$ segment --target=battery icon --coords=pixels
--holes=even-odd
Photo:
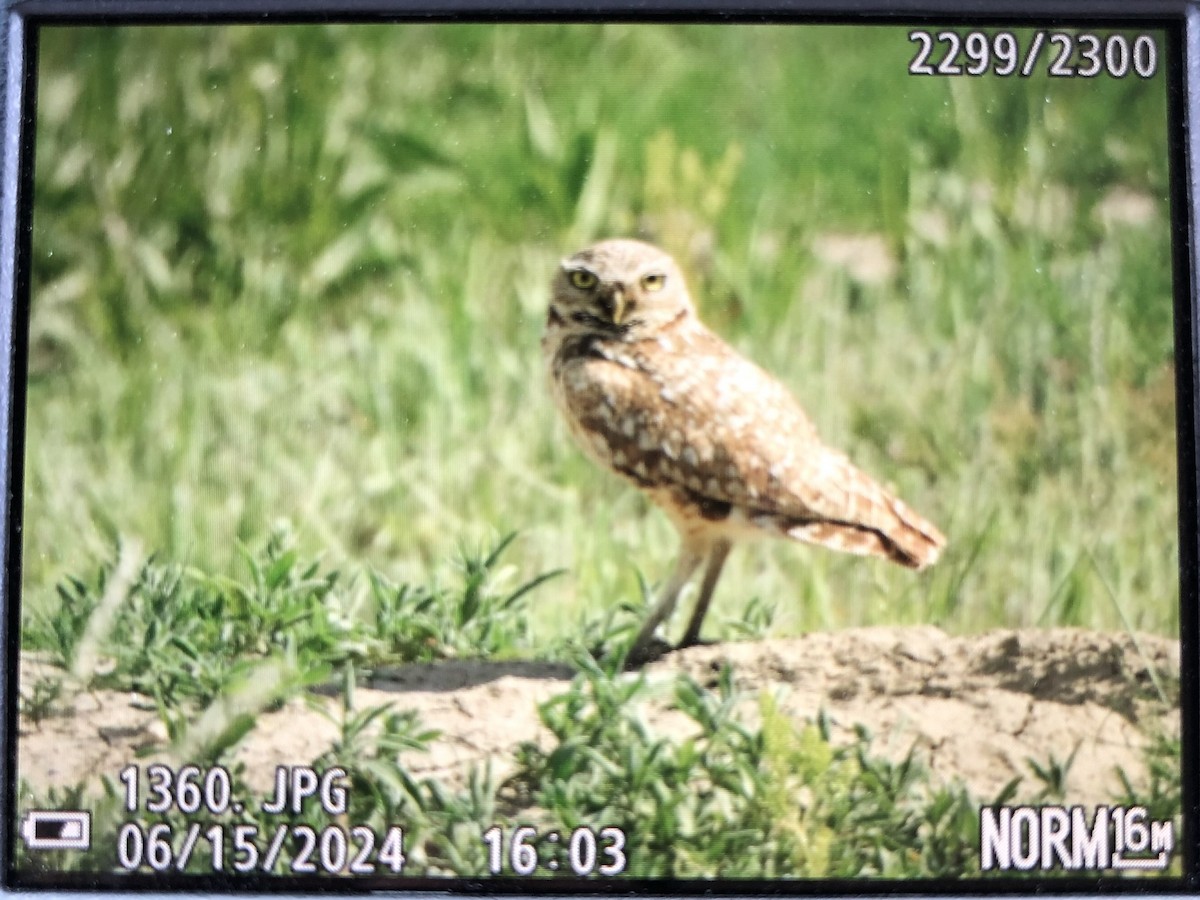
[[[65,811],[31,810],[21,822],[20,832],[29,850],[90,850],[91,824],[91,813],[86,811]]]

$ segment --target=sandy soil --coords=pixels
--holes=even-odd
[[[714,682],[723,662],[732,664],[748,722],[756,716],[762,690],[778,694],[783,710],[800,721],[825,710],[833,721],[835,739],[847,740],[858,723],[872,731],[876,753],[900,759],[915,746],[938,778],[963,780],[980,800],[992,799],[1013,776],[1024,776],[1031,796],[1039,786],[1027,762],[1064,761],[1075,751],[1068,778],[1067,801],[1089,805],[1109,800],[1120,790],[1119,767],[1138,785],[1146,780],[1143,749],[1152,734],[1178,732],[1178,708],[1159,701],[1151,671],[1174,683],[1179,671],[1179,643],[1147,635],[1106,634],[1073,629],[1002,631],[971,637],[951,637],[933,627],[856,629],[801,637],[699,647],[667,656],[645,669],[652,682],[682,670],[706,685]],[[428,753],[406,755],[403,761],[414,774],[459,783],[472,765],[490,758],[497,776],[510,769],[514,749],[523,741],[548,739],[537,718],[537,704],[566,689],[573,672],[564,665],[522,662],[449,661],[375,673],[354,697],[360,709],[384,703],[419,711],[423,724],[442,733]],[[165,731],[146,697],[106,691],[65,693],[55,713],[36,724],[22,718],[20,729],[20,774],[40,791],[117,773],[141,748],[166,746]],[[300,700],[263,716],[237,750],[252,785],[266,791],[277,764],[308,764],[331,746],[337,726]],[[666,734],[689,726],[681,715],[652,700],[643,710],[651,726]],[[22,660],[21,692],[56,670],[32,658]],[[337,710],[341,700],[332,692],[319,700]]]

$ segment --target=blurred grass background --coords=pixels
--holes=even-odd
[[[506,558],[525,577],[564,566],[570,571],[537,591],[532,629],[547,642],[575,632],[584,618],[638,596],[637,573],[664,578],[678,546],[668,523],[631,489],[595,469],[571,444],[543,387],[539,341],[549,278],[558,260],[594,238],[642,234],[680,257],[706,322],[791,386],[826,438],[944,528],[951,546],[927,575],[780,542],[739,549],[717,595],[710,636],[729,635],[752,600],[776,608],[772,634],[868,624],[934,623],[955,631],[1052,624],[1178,632],[1178,584],[1165,79],[915,78],[906,74],[914,49],[904,28],[551,24],[525,25],[398,24],[367,26],[45,28],[41,30],[23,563],[24,613],[53,608],[56,584],[111,558],[115,538],[135,538],[161,558],[220,573],[240,566],[239,545],[259,546],[276,520],[289,520],[304,550],[345,569],[424,579],[460,548],[520,531]]]

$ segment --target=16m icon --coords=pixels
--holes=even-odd
[[[1090,819],[1082,806],[1014,806],[1010,807],[985,807],[980,810],[980,865],[982,870],[1132,870],[1162,870],[1166,868],[1175,845],[1173,821],[1151,821],[1145,806],[1098,806]]]

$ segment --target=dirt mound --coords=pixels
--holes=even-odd
[[[954,638],[933,627],[856,629],[794,638],[698,647],[670,655],[644,670],[652,685],[682,672],[705,684],[714,684],[723,664],[731,665],[746,721],[754,721],[764,690],[778,697],[781,709],[799,721],[826,712],[838,740],[850,739],[859,724],[872,732],[875,752],[898,759],[915,747],[938,778],[963,780],[979,800],[991,800],[1012,777],[1033,778],[1029,761],[1066,763],[1071,756],[1066,795],[1070,803],[1092,804],[1110,800],[1120,788],[1118,768],[1137,786],[1146,780],[1144,748],[1153,735],[1178,733],[1178,707],[1172,695],[1179,671],[1179,643],[1158,637],[1103,634],[1080,630],[1006,631]],[[522,662],[448,661],[377,673],[354,694],[357,709],[383,704],[418,711],[422,724],[441,733],[429,752],[403,758],[411,772],[459,783],[474,764],[490,759],[497,776],[509,771],[515,748],[524,741],[548,739],[537,715],[537,705],[567,688],[574,672],[565,665]],[[35,723],[22,717],[20,728],[20,774],[40,791],[117,773],[143,747],[166,746],[165,731],[145,696],[92,690],[61,699],[58,712]],[[334,744],[341,698],[330,694],[315,701],[327,705],[327,716],[300,699],[262,717],[237,750],[252,785],[266,791],[277,764],[308,764]],[[681,715],[653,700],[643,710],[651,726],[664,734],[685,727]],[[55,671],[34,659],[22,659],[21,690],[27,697],[34,683]]]

